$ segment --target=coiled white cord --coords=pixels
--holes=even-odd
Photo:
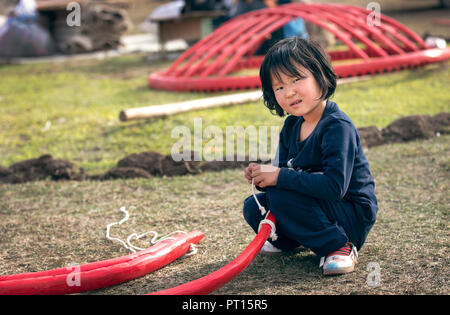
[[[260,204],[257,198],[255,193],[255,189],[254,178],[252,178],[252,193],[255,200],[257,204],[260,211],[261,211],[261,215],[265,215],[267,211],[267,214],[265,218],[266,219],[261,220],[258,229],[258,233],[260,229],[262,225],[262,224],[266,223],[270,225],[271,227],[271,233],[269,237],[274,241],[278,238],[278,237],[276,233],[276,229],[275,225],[271,220],[267,219],[267,217],[269,213],[265,208],[265,207]]]
[[[148,231],[144,233],[139,235],[136,233],[131,234],[127,237],[126,242],[118,238],[112,237],[110,235],[110,230],[112,226],[116,225],[120,225],[125,222],[129,219],[129,214],[125,207],[121,207],[120,209],[125,215],[123,219],[118,222],[114,222],[107,225],[106,230],[106,238],[112,241],[116,241],[120,243],[127,249],[134,253],[137,251],[145,250],[130,243],[133,238],[137,240],[144,237],[149,234],[153,234],[153,238],[150,241],[151,244],[154,245],[164,240],[171,239],[176,239],[170,236],[172,235],[181,233],[184,234],[188,233],[184,231],[175,231],[168,234],[162,237],[158,240],[156,240],[158,237],[158,233],[155,231]],[[189,256],[193,255],[197,253],[197,249],[194,243],[190,243],[190,251],[183,256]]]

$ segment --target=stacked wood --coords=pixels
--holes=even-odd
[[[124,4],[119,2],[112,2],[88,0],[78,1],[80,5],[80,25],[70,26],[68,22],[68,15],[75,11],[66,10],[67,6],[71,1],[63,0],[49,0],[39,2],[39,10],[44,12],[52,18],[51,26],[54,39],[58,50],[66,54],[83,53],[102,50],[117,49],[121,43],[121,36],[130,29],[132,25],[127,13]]]

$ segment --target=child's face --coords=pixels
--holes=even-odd
[[[275,97],[278,103],[286,113],[298,116],[307,116],[317,110],[320,105],[324,104],[324,100],[320,99],[321,93],[321,88],[310,71],[296,63],[296,67],[299,72],[303,74],[303,77],[295,77],[285,74],[280,71],[280,79],[279,81],[275,75],[271,74],[272,86]]]

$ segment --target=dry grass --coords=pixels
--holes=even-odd
[[[205,233],[197,255],[177,261],[144,277],[110,288],[95,291],[88,294],[141,294],[168,288],[205,275],[220,268],[237,256],[253,238],[253,233],[242,218],[242,202],[251,192],[239,169],[215,173],[206,173],[194,176],[111,181],[59,182],[44,181],[17,185],[0,184],[0,275],[37,271],[67,266],[72,263],[84,263],[121,256],[129,252],[105,238],[105,225],[123,218],[119,208],[125,206],[130,212],[130,221],[112,229],[112,235],[124,238],[132,232],[140,233],[152,229],[163,235],[174,230],[200,230]],[[217,294],[449,294],[449,211],[450,135],[429,140],[383,146],[371,149],[367,154],[376,183],[380,209],[378,219],[362,250],[357,270],[352,274],[336,277],[323,277],[318,267],[318,259],[308,250],[278,257],[258,256],[242,274],[219,290]],[[389,75],[373,80],[370,88],[361,83],[340,89],[338,104],[349,104],[348,111],[362,126],[373,111],[385,120],[388,115],[404,115],[402,104],[417,113],[423,109],[428,113],[434,113],[438,106],[446,106],[447,92],[438,86],[449,80],[445,68],[441,74],[426,70]],[[71,65],[63,64],[72,72],[91,70],[85,82],[78,83],[77,94],[92,96],[93,92],[84,86],[97,85],[101,78],[108,84],[106,89],[97,88],[112,97],[105,100],[105,119],[112,119],[123,104],[136,106],[149,100],[149,94],[140,78],[147,71],[137,59],[126,58],[97,65],[89,63]],[[4,111],[9,103],[20,109],[24,98],[31,97],[33,106],[45,114],[45,106],[56,107],[58,101],[67,107],[68,96],[49,102],[47,93],[38,105],[39,83],[53,74],[43,65],[42,76],[31,76],[28,67],[3,68],[3,78],[23,72],[16,81],[2,82],[6,89],[2,94]],[[135,140],[138,132],[155,137],[152,141],[162,141],[158,133],[146,128],[152,124],[138,123],[108,130],[132,133]],[[235,112],[243,113],[240,107],[214,114],[211,110],[204,116],[225,126],[237,121]],[[372,261],[381,267],[381,286],[369,287],[366,281],[370,271],[366,269]],[[2,151],[9,156],[14,149],[21,153],[49,148],[33,139],[31,149],[20,143]],[[416,15],[403,16],[397,11],[400,20],[422,35],[422,20]],[[97,150],[98,158],[104,158],[109,152],[120,153],[125,144],[140,145],[139,141],[125,141],[112,150]],[[87,142],[93,133],[88,131],[88,136],[80,136],[77,150],[84,159]],[[420,5],[421,1],[381,1],[383,13],[388,3]],[[257,125],[261,121],[247,114],[257,112],[254,105],[248,105],[246,119]],[[12,111],[14,124],[34,125]],[[367,106],[386,102],[392,110],[384,110]],[[116,77],[128,85],[108,83],[105,78]],[[136,7],[141,19],[151,13],[143,7]],[[161,92],[159,98],[194,97],[185,95],[167,95]],[[91,107],[74,102],[75,107],[91,112]],[[26,82],[30,89],[30,96],[17,82]],[[62,158],[65,147],[59,145],[56,157]],[[161,126],[170,127],[171,120],[161,120]],[[92,98],[91,104],[101,103],[102,98]],[[80,128],[72,128],[71,133],[80,133]],[[52,84],[62,82],[51,76]],[[61,72],[57,65],[53,72]],[[33,66],[35,72],[42,66]],[[142,4],[145,0],[133,0]],[[20,102],[14,99],[20,94]],[[428,85],[421,80],[427,78]]]
[[[253,233],[242,218],[242,201],[251,192],[239,170],[192,176],[138,180],[95,182],[39,182],[17,185],[0,185],[0,275],[43,270],[115,257],[127,254],[126,249],[105,239],[105,225],[123,218],[119,208],[124,205],[130,212],[130,220],[121,226],[112,228],[112,235],[124,238],[129,234],[153,229],[163,234],[176,230],[202,230],[206,237],[199,243],[199,254],[175,262],[144,277],[113,287],[94,291],[89,294],[141,294],[168,288],[200,277],[220,268],[237,256],[253,238]],[[217,291],[218,294],[449,294],[449,196],[449,182],[450,162],[448,153],[450,149],[450,135],[430,140],[376,147],[370,150],[367,154],[377,185],[376,189],[380,208],[378,219],[361,252],[357,270],[352,274],[336,277],[323,277],[318,267],[318,259],[308,250],[278,257],[257,256],[253,263],[238,277]],[[381,286],[369,287],[365,281],[371,271],[366,269],[371,261],[381,266]]]

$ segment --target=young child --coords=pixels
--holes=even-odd
[[[277,241],[266,242],[261,252],[274,253],[291,250],[301,245],[310,249],[320,257],[324,275],[353,272],[357,257],[357,252],[362,246],[371,228],[375,222],[378,206],[374,190],[374,181],[370,172],[368,162],[362,150],[359,134],[349,117],[338,108],[337,104],[329,100],[336,87],[336,76],[332,69],[331,61],[317,43],[297,37],[280,40],[267,53],[260,69],[260,75],[265,106],[280,116],[289,115],[285,120],[280,136],[277,156],[273,167],[250,163],[245,170],[245,178],[251,183],[254,179],[255,186],[263,192],[256,195],[259,203],[274,214],[276,222]],[[263,217],[253,196],[249,196],[244,203],[244,217],[256,233]]]

